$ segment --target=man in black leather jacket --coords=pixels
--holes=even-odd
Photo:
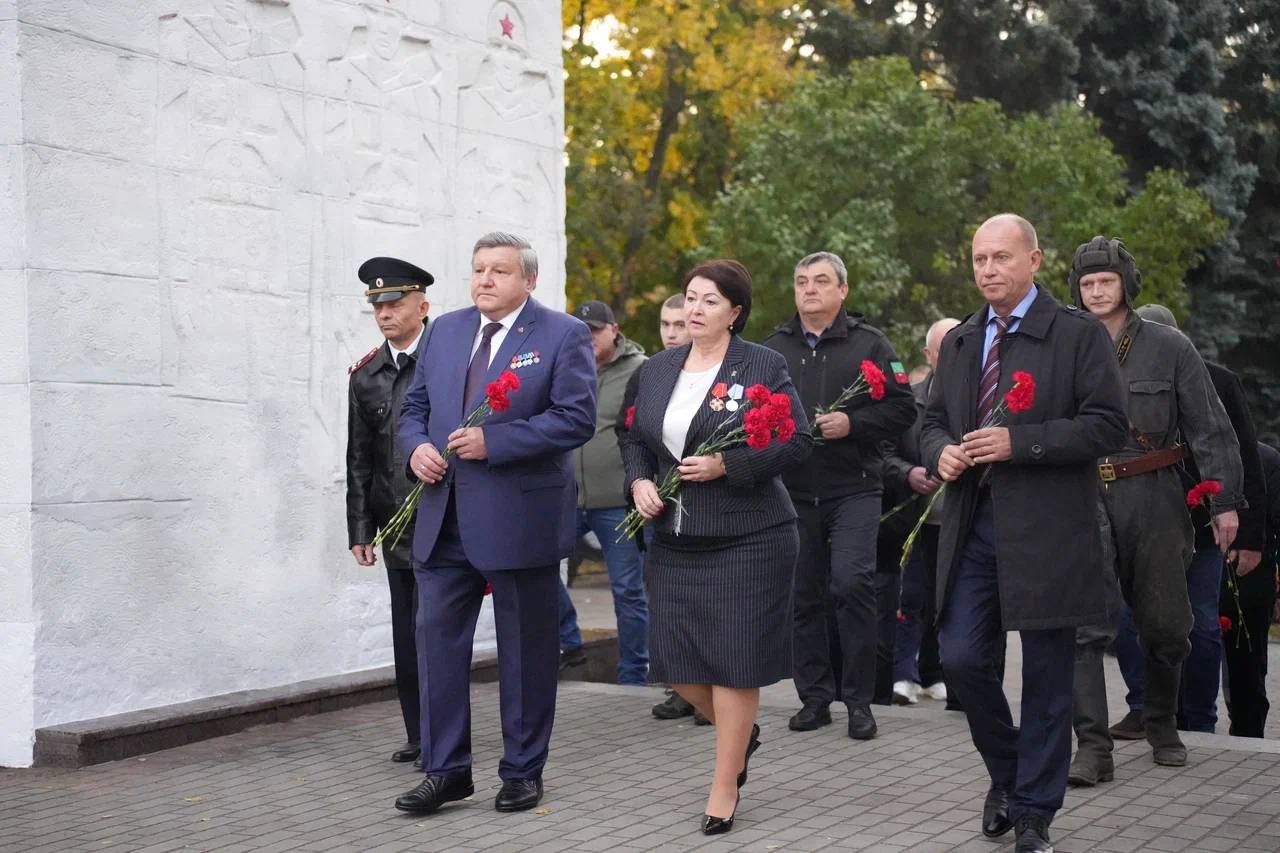
[[[374,566],[378,559],[372,542],[378,531],[388,523],[415,484],[405,476],[405,465],[395,437],[402,400],[413,379],[419,349],[425,338],[425,321],[429,306],[423,292],[433,281],[431,274],[409,263],[391,258],[372,258],[360,267],[358,275],[367,286],[366,293],[384,341],[349,368],[349,400],[347,461],[347,517],[350,551],[361,566]],[[383,545],[391,601],[393,646],[397,688],[408,742],[390,756],[396,762],[416,761],[420,754],[420,716],[416,650],[414,632],[416,592],[412,561],[413,527],[412,520],[398,542]]]

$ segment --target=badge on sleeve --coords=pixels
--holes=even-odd
[[[901,384],[909,384],[909,376],[902,362],[893,360],[890,364],[891,369],[894,373],[895,381]]]

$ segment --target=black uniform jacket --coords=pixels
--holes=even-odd
[[[1226,412],[1238,441],[1239,455],[1243,473],[1243,498],[1247,506],[1239,501],[1235,502],[1239,519],[1239,530],[1232,547],[1236,549],[1262,551],[1265,539],[1266,492],[1254,425],[1248,408],[1242,383],[1234,371],[1212,362],[1204,361],[1211,383]],[[1209,512],[1202,504],[1192,511],[1195,534],[1195,547],[1200,550],[1216,547],[1210,522]],[[1186,463],[1186,486],[1190,488],[1200,481],[1203,476],[1194,454]]]
[[[857,396],[841,409],[850,419],[851,432],[845,438],[815,442],[814,452],[805,462],[784,473],[783,481],[794,501],[815,502],[881,488],[882,442],[894,440],[913,423],[916,413],[913,397],[905,374],[891,366],[898,358],[883,332],[865,323],[861,314],[842,311],[830,327],[823,332],[814,348],[810,348],[798,315],[778,327],[762,344],[782,354],[808,418],[812,420],[818,407],[828,405],[859,378],[861,361],[870,360],[886,374],[885,397],[877,402],[864,393]]]
[[[347,448],[347,520],[350,546],[370,543],[379,529],[389,521],[415,484],[405,477],[405,463],[396,441],[397,424],[403,398],[413,379],[417,357],[427,336],[425,329],[415,352],[410,356],[408,364],[398,369],[391,357],[389,346],[385,341],[373,357],[352,371],[349,381],[348,443]],[[413,526],[411,522],[395,548],[384,553],[391,568],[412,569]]]
[[[1101,540],[1097,520],[1098,458],[1121,450],[1128,435],[1127,396],[1112,343],[1103,325],[1089,314],[1060,304],[1042,286],[1026,316],[1001,344],[1001,378],[996,392],[1003,396],[1013,384],[1013,372],[1028,371],[1037,383],[1033,407],[1006,419],[1012,445],[1012,459],[992,465],[990,481],[1002,622],[1005,630],[1066,628],[1101,623],[1106,617],[1103,590]],[[942,345],[922,431],[921,446],[925,467],[934,472],[942,450],[975,428],[987,306],[947,334]],[[947,486],[947,508],[941,521],[937,568],[938,613],[945,613],[945,603],[977,502],[981,469],[978,465]]]

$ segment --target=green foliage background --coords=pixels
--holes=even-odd
[[[613,304],[628,334],[655,349],[657,307],[695,260],[710,256],[737,256],[753,270],[759,295],[748,336],[758,336],[791,313],[790,278],[795,259],[820,248],[839,252],[850,266],[852,307],[889,332],[907,362],[917,359],[919,337],[929,322],[945,314],[962,316],[977,305],[967,256],[972,229],[992,213],[1012,209],[1036,223],[1046,255],[1041,281],[1065,298],[1065,271],[1074,247],[1098,233],[1124,238],[1144,270],[1144,300],[1170,305],[1203,352],[1242,373],[1260,433],[1280,433],[1280,343],[1268,310],[1280,297],[1280,0],[953,0],[935,5],[882,0],[565,0],[568,271],[570,302],[599,297]]]

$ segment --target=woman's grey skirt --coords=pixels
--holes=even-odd
[[[695,683],[741,688],[763,687],[792,676],[791,635],[792,584],[799,546],[796,522],[789,522],[736,537],[697,542],[698,537],[655,537],[648,548],[644,565],[649,608],[650,681],[668,684]]]

